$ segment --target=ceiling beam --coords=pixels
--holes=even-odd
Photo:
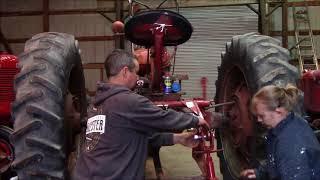
[[[282,36],[282,33],[284,32],[280,31],[271,31],[270,34],[272,36]],[[287,31],[287,36],[295,36],[295,33],[292,29],[291,31]],[[312,30],[314,36],[315,35],[320,35],[320,30]],[[307,35],[310,33],[307,31],[299,33],[302,35]]]
[[[79,36],[74,38],[77,40],[80,41],[110,41],[115,39],[115,37],[113,36]],[[12,39],[7,39],[7,42],[10,43],[24,43],[31,38],[10,38]]]
[[[185,8],[204,7],[223,6],[232,6],[241,5],[252,4],[256,4],[260,1],[256,0],[177,0],[178,4],[179,4],[179,8]],[[154,3],[150,3],[150,0],[140,0],[138,1],[152,8],[156,8],[159,4],[163,2],[163,0],[161,0],[151,1]],[[162,8],[175,8],[176,6],[175,1],[171,0],[167,0],[161,7]],[[124,1],[127,3],[124,3],[124,7],[127,7],[128,1]]]
[[[304,5],[311,6],[320,6],[320,1],[318,0],[316,1],[309,1],[295,2],[289,2],[287,3],[289,7],[296,6],[306,6]]]
[[[113,13],[115,12],[114,8],[98,8],[94,9],[80,9],[58,10],[50,10],[48,11],[48,15],[60,15],[77,14],[93,14],[102,12],[103,13]],[[34,16],[43,15],[43,11],[12,11],[8,12],[0,11],[0,17],[4,17],[19,16]]]
[[[202,7],[225,6],[232,6],[252,4],[258,4],[258,0],[204,0],[178,0],[179,6],[179,8],[187,8]],[[101,12],[106,13],[115,13],[116,11],[114,7],[113,8],[109,8],[77,9],[68,9],[52,10],[48,10],[48,15],[56,15],[77,14],[93,14]],[[0,17],[23,16],[32,16],[43,15],[43,11],[0,11]],[[157,3],[150,3],[150,0],[140,0],[138,1],[147,5],[152,8],[156,8],[162,1],[158,0],[159,1],[152,1]],[[176,8],[176,6],[175,1],[169,0],[168,1],[164,3],[161,7],[162,8]],[[123,11],[128,11],[128,1],[124,0],[123,7],[124,7]]]

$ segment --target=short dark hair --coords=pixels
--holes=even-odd
[[[135,67],[134,60],[135,58],[132,53],[130,53],[122,49],[115,49],[108,55],[104,63],[105,68],[106,72],[107,78],[117,75],[121,70],[123,67],[127,66],[130,71],[133,71]]]

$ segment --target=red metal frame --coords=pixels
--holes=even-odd
[[[12,55],[2,52],[0,52],[0,129],[1,133],[0,142],[0,173],[5,172],[10,166],[14,158],[14,152],[12,147],[9,141],[9,134],[11,129],[13,125],[13,121],[11,119],[11,103],[15,100],[14,87],[14,79],[15,75],[19,72],[18,66],[18,60],[16,56]]]
[[[162,81],[162,77],[163,73],[161,72],[162,62],[163,47],[164,29],[166,28],[161,25],[157,25],[153,28],[154,36],[154,40],[155,38],[154,45],[155,56],[154,63],[154,81],[152,84],[152,89],[160,90],[160,85]]]
[[[19,71],[17,67],[18,62],[17,57],[3,52],[1,53],[0,51],[0,125],[3,125],[12,126],[12,123],[10,119],[11,115],[11,101],[12,103],[15,97],[13,81],[14,77]]]
[[[214,132],[204,127],[199,127],[197,133],[197,137],[201,137],[201,141],[197,147],[192,150],[192,154],[201,154],[205,161],[205,172],[203,172],[205,175],[207,180],[218,180],[215,174],[214,164],[210,153],[217,152],[214,145]],[[157,89],[160,88],[162,74],[161,70],[162,64],[163,40],[165,35],[166,27],[171,25],[170,21],[165,22],[161,21],[162,24],[158,24],[153,28],[154,36],[154,42],[155,60],[154,64],[155,74],[154,73],[155,83],[153,88]],[[201,100],[188,100],[186,101],[159,101],[153,102],[159,106],[163,106],[168,108],[179,107],[188,107],[195,114],[200,117],[204,118],[207,122],[211,122],[210,115],[204,116],[207,114],[203,108],[211,106],[211,101]],[[209,145],[206,145],[206,141],[209,141]]]
[[[13,151],[12,147],[9,143],[9,142],[3,139],[0,139],[0,150],[1,154],[0,161],[0,172],[5,172],[7,170],[14,158],[13,155]]]
[[[202,172],[205,176],[207,180],[218,180],[218,179],[215,174],[215,170],[214,165],[212,158],[210,154],[215,152],[220,151],[215,148],[214,139],[214,131],[205,127],[200,127],[197,129],[197,133],[195,137],[200,140],[200,142],[198,146],[192,149],[193,156],[194,155],[199,155],[199,153],[201,157],[205,162],[204,172]],[[195,115],[204,118],[209,124],[211,121],[211,113],[205,112],[204,108],[208,107],[211,105],[212,101],[204,100],[187,100],[185,101],[155,101],[154,103],[158,106],[166,108],[171,108],[186,107],[190,109]],[[207,140],[210,143],[206,143]]]
[[[168,94],[163,93],[162,89],[163,83],[163,75],[169,70],[162,67],[166,62],[164,49],[166,45],[172,46],[176,46],[185,42],[190,38],[192,31],[192,25],[181,15],[171,11],[159,10],[152,11],[143,12],[132,17],[125,25],[125,37],[135,44],[149,48],[153,45],[154,57],[153,62],[150,63],[152,71],[148,74],[151,84],[151,98],[156,105],[165,108],[174,108],[178,109],[184,107],[189,109],[197,116],[204,118],[208,123],[212,121],[211,113],[205,111],[206,108],[211,106],[212,102],[207,100],[181,100],[181,95],[177,95],[176,93]],[[200,140],[198,147],[192,149],[193,155],[200,156],[205,167],[203,167],[198,164],[203,174],[207,180],[216,180],[218,179],[215,174],[214,164],[210,154],[217,151],[214,145],[214,131],[205,127],[198,127],[197,130],[196,138]],[[149,63],[148,59],[140,61]],[[142,64],[145,66],[149,64]],[[204,92],[204,98],[206,95]]]
[[[206,127],[199,127],[197,133],[198,137],[201,137],[201,141],[200,144],[196,147],[192,149],[192,153],[195,154],[199,154],[204,158],[205,162],[205,172],[203,172],[206,177],[207,180],[218,180],[218,179],[215,174],[215,170],[214,165],[212,158],[210,154],[218,151],[215,149],[214,142],[214,131],[212,131]],[[196,101],[183,101],[184,104],[190,109],[198,116],[205,119],[209,124],[211,121],[211,116],[209,116],[209,114],[205,112],[203,108],[201,109],[199,105],[201,104],[206,104],[211,102],[209,101],[210,102],[207,101],[199,103]],[[206,141],[209,141],[209,145],[206,144]],[[208,107],[209,105],[207,106],[202,106],[204,107]]]
[[[320,111],[320,70],[311,70],[313,71],[308,71],[305,73],[304,73],[300,82],[301,87],[300,87],[304,93],[304,108],[308,111],[314,113],[319,113]]]

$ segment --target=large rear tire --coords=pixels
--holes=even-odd
[[[231,43],[227,43],[226,48],[226,52],[222,54],[222,61],[218,71],[218,79],[216,82],[216,93],[215,102],[220,103],[234,101],[234,105],[225,106],[216,110],[229,115],[230,119],[226,125],[216,131],[217,142],[218,148],[223,148],[224,151],[218,153],[220,160],[220,166],[225,180],[238,179],[241,171],[247,168],[253,168],[262,163],[265,157],[264,148],[264,142],[263,137],[266,131],[256,122],[249,109],[251,97],[257,90],[264,86],[272,84],[283,86],[289,83],[295,84],[299,76],[298,69],[288,63],[290,58],[288,50],[281,47],[279,41],[271,37],[250,33],[248,34],[233,37]]]
[[[48,179],[68,179],[70,172],[67,171],[68,158],[69,152],[74,151],[74,147],[70,140],[75,134],[80,132],[80,117],[76,122],[66,119],[70,116],[65,114],[66,95],[69,93],[78,100],[75,108],[82,118],[86,112],[86,105],[85,86],[83,70],[77,42],[72,35],[50,32],[36,35],[26,42],[24,52],[19,57],[19,65],[22,69],[15,79],[15,83],[16,99],[12,106],[14,121],[14,133],[10,137],[15,149],[16,157],[12,165],[18,174],[19,179],[25,180]]]

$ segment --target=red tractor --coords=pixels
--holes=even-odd
[[[166,93],[165,79],[171,68],[166,68],[167,62],[165,46],[176,46],[188,40],[192,32],[192,28],[188,21],[180,15],[171,11],[161,10],[150,10],[137,13],[128,20],[125,25],[125,37],[135,44],[151,49],[152,61],[148,52],[142,68],[146,69],[142,75],[147,78],[151,84],[146,88],[150,91],[142,91],[142,93],[152,99],[154,103],[165,108],[183,109],[196,114],[202,114],[208,121],[213,115],[206,110],[213,107],[218,114],[213,114],[224,120],[220,127],[214,130],[217,141],[217,149],[213,148],[214,133],[201,128],[197,137],[202,137],[202,143],[193,150],[193,157],[200,156],[206,166],[200,167],[207,180],[216,179],[210,153],[217,151],[220,159],[220,169],[225,179],[238,179],[241,171],[248,168],[256,167],[265,160],[264,142],[266,130],[257,123],[255,118],[249,110],[250,100],[253,94],[261,87],[272,84],[284,86],[289,83],[298,85],[302,91],[300,100],[294,111],[300,114],[306,118],[319,138],[320,120],[320,70],[308,71],[300,76],[299,69],[289,63],[291,57],[288,50],[280,46],[280,41],[268,36],[259,35],[255,33],[250,33],[233,37],[231,42],[226,44],[226,51],[221,54],[222,61],[218,71],[218,78],[216,82],[216,95],[214,101],[191,99],[192,106],[188,106],[178,93]],[[173,82],[177,76],[173,75]],[[160,175],[162,170],[157,170]]]
[[[181,111],[194,114],[203,117],[209,122],[213,115],[204,109],[212,106],[212,101],[201,99],[182,100],[180,91],[176,91],[176,87],[172,86],[175,83],[181,82],[186,76],[173,74],[175,73],[170,70],[170,59],[171,57],[165,47],[166,46],[176,46],[187,41],[191,36],[193,29],[189,21],[179,14],[171,11],[163,10],[150,10],[136,14],[127,21],[124,28],[126,38],[136,45],[145,47],[152,50],[144,50],[138,49],[136,52],[141,67],[140,76],[147,79],[148,85],[142,86],[138,90],[141,94],[150,98],[156,105],[165,109],[170,108]],[[194,157],[202,160],[206,164],[199,164],[199,166],[206,178],[212,180],[216,180],[215,172],[213,162],[210,153],[215,152],[216,150],[214,144],[214,132],[201,126],[197,131],[198,133],[196,137],[202,140],[198,147],[194,148],[193,151]],[[158,178],[161,178],[162,173],[159,155],[159,147],[152,150],[154,154],[154,160],[156,171]],[[176,84],[179,88],[180,84]]]
[[[16,56],[8,54],[4,52],[0,52],[0,172],[4,177],[3,173],[7,172],[14,158],[14,152],[13,147],[10,142],[9,139],[13,131],[13,122],[11,116],[11,102],[13,102],[15,98],[13,83],[14,76],[19,72],[18,67],[17,69],[18,60]]]

